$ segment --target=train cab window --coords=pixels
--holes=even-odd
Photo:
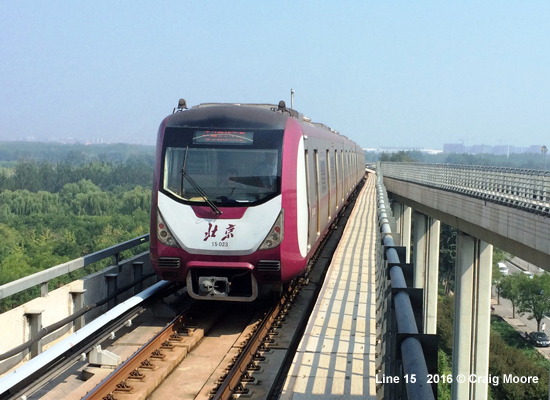
[[[161,191],[178,201],[195,204],[206,203],[205,197],[219,206],[229,206],[250,205],[263,202],[280,193],[281,181],[281,167],[282,131],[214,131],[174,128],[167,128],[163,148],[163,155]]]

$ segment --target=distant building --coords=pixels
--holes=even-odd
[[[382,147],[378,148],[363,148],[364,152],[387,153],[396,153],[402,151],[408,152],[413,151],[417,151],[422,153],[437,154],[442,153],[442,150],[436,149],[428,149],[416,147]]]
[[[495,146],[487,145],[478,145],[466,146],[463,144],[452,144],[446,143],[443,147],[443,153],[456,153],[463,154],[461,153],[474,154],[484,154],[507,155],[511,154],[534,153],[541,153],[541,149],[542,145],[533,145],[526,147],[518,147],[511,145],[499,145]]]
[[[463,144],[444,144],[443,149],[443,153],[464,153],[466,152],[465,147]]]

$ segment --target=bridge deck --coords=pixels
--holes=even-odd
[[[324,283],[287,377],[281,397],[282,400],[321,399],[376,399],[375,376],[376,319],[375,302],[375,246],[377,226],[375,176],[370,175],[359,196],[332,261]]]

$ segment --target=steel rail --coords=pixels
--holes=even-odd
[[[183,329],[189,314],[193,311],[189,308],[173,319],[169,324],[150,340],[141,348],[110,374],[97,386],[85,396],[82,400],[101,400],[107,398],[115,399],[114,393],[122,387],[126,387],[127,391],[132,387],[126,384],[127,380],[141,368],[155,369],[156,365],[150,358],[163,358],[162,348],[168,348],[167,342],[178,340],[179,332]]]
[[[241,383],[247,371],[248,367],[252,362],[256,354],[262,345],[264,340],[267,336],[272,326],[288,297],[285,295],[266,314],[241,352],[231,368],[228,372],[222,384],[217,389],[215,394],[211,396],[211,400],[228,400],[232,398],[241,387]]]

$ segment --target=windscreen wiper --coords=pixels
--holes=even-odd
[[[182,165],[182,169],[179,171],[182,173],[181,180],[181,184],[180,195],[183,199],[185,196],[184,181],[186,165],[188,151],[188,147],[187,145],[186,150],[184,155],[184,159]]]
[[[220,215],[222,214],[222,211],[215,205],[204,191],[191,177],[186,171],[185,167],[187,159],[188,148],[187,146],[183,164],[181,172],[182,173],[181,184],[181,193],[183,198],[184,192],[184,179],[186,178],[193,187],[209,206],[215,214]]]

